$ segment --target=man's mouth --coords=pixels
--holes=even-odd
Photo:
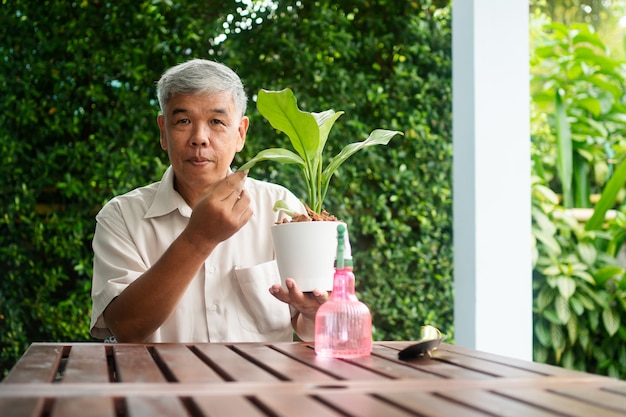
[[[188,161],[193,165],[198,166],[202,166],[207,164],[211,162],[208,158],[196,157],[192,158],[191,157]]]

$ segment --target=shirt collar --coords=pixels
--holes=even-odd
[[[183,217],[191,217],[192,208],[186,203],[182,197],[174,188],[174,172],[172,166],[169,166],[165,172],[160,182],[157,187],[157,191],[152,202],[145,215],[144,218],[152,218],[166,215],[177,209]]]

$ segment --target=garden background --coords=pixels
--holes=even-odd
[[[251,126],[245,149],[234,160],[238,166],[261,149],[285,142],[257,113],[254,103],[257,90],[292,88],[305,111],[345,110],[327,144],[331,154],[379,127],[404,131],[387,146],[372,148],[342,166],[333,179],[326,207],[350,225],[359,296],[373,311],[374,339],[418,339],[421,324],[433,324],[454,340],[453,318],[451,78],[451,17],[449,1],[235,1],[203,1],[4,0],[0,12],[0,77],[3,117],[0,126],[0,270],[0,375],[6,372],[32,341],[91,340],[88,333],[94,215],[109,198],[161,178],[168,158],[159,145],[155,83],[164,69],[192,57],[212,58],[231,66],[242,78],[250,97]],[[533,212],[535,260],[535,359],[622,377],[626,376],[626,284],[617,254],[624,222],[620,209],[622,183],[617,185],[609,208],[617,210],[613,219],[590,231],[564,210],[562,164],[563,125],[569,127],[572,159],[578,154],[589,162],[589,194],[600,194],[611,178],[617,178],[623,149],[623,48],[613,43],[616,6],[581,0],[569,2],[532,1],[532,41],[548,43],[533,52]],[[298,194],[304,190],[288,167],[259,164],[250,176],[283,184]],[[566,25],[545,27],[557,17]],[[583,126],[599,128],[592,135]]]

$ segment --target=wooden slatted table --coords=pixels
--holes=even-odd
[[[195,417],[284,416],[315,417],[338,416],[464,416],[568,416],[601,417],[626,415],[626,382],[551,366],[509,358],[445,344],[433,353],[433,357],[404,361],[398,360],[398,352],[413,342],[376,342],[372,356],[349,360],[318,358],[310,345],[305,343],[266,344],[108,344],[86,343],[33,343],[0,386],[0,417],[108,416],[188,416]]]

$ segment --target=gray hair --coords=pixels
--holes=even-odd
[[[224,92],[230,92],[236,109],[242,117],[246,114],[247,97],[240,77],[230,68],[220,63],[204,59],[192,59],[188,61],[170,68],[164,72],[157,84],[158,100],[162,113],[171,98],[174,94],[212,94]]]

